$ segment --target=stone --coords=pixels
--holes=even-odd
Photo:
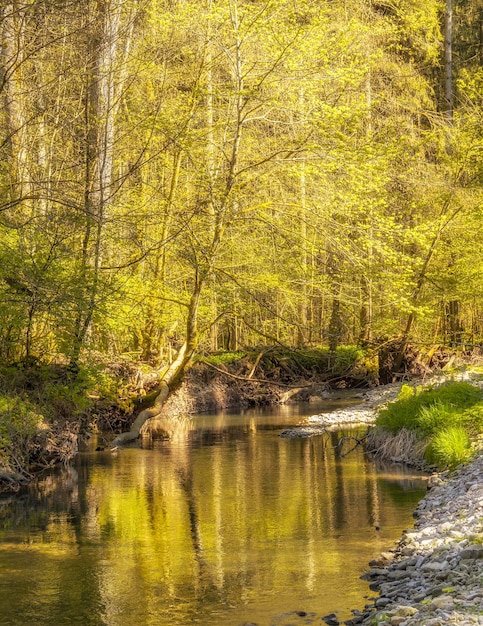
[[[425,563],[422,567],[422,571],[435,572],[439,572],[444,569],[448,566],[447,562],[443,561],[444,562],[436,562],[432,561],[432,562]]]
[[[387,578],[389,580],[401,580],[409,578],[412,574],[411,571],[406,570],[402,569],[404,570],[393,570],[389,572],[388,571]]]
[[[483,558],[483,545],[472,545],[460,551],[460,556],[462,560],[475,559],[479,559]]]
[[[409,617],[417,614],[420,611],[416,608],[411,606],[400,606],[393,612],[393,616]]]
[[[437,609],[448,610],[452,610],[454,607],[454,601],[450,596],[442,595],[434,599],[433,599],[431,603],[433,607]]]

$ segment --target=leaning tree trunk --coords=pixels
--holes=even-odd
[[[114,438],[112,445],[117,446],[133,441],[139,436],[142,427],[148,419],[159,416],[170,394],[178,387],[190,365],[198,345],[198,329],[197,324],[199,303],[201,294],[207,275],[198,275],[188,308],[188,314],[186,328],[186,340],[178,352],[174,361],[162,375],[159,385],[159,391],[152,406],[144,410],[137,416],[128,432],[122,433]]]
[[[115,437],[112,443],[113,446],[119,446],[135,440],[139,435],[142,427],[148,419],[158,416],[161,412],[166,401],[170,394],[178,385],[181,381],[188,367],[195,349],[189,350],[186,342],[179,351],[176,358],[162,377],[159,386],[159,392],[155,399],[153,406],[141,411],[134,421],[129,431],[122,433]]]
[[[114,438],[113,446],[122,445],[137,438],[145,421],[160,414],[170,394],[178,387],[190,365],[198,347],[198,310],[202,292],[213,275],[214,265],[230,213],[231,203],[231,194],[238,174],[237,170],[242,137],[242,132],[245,121],[243,71],[241,52],[242,39],[239,30],[237,2],[230,7],[232,24],[236,40],[233,82],[235,91],[234,98],[234,128],[230,150],[226,150],[227,166],[222,192],[219,197],[211,187],[208,197],[208,206],[214,207],[209,211],[211,243],[204,249],[203,260],[200,264],[196,263],[194,271],[193,291],[188,305],[185,340],[174,361],[161,377],[158,394],[153,406],[142,411],[136,418],[129,432],[123,433]]]

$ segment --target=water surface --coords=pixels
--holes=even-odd
[[[162,426],[169,439],[156,436],[114,454],[89,450],[79,455],[74,466],[44,477],[26,496],[0,499],[0,623],[26,626],[71,624],[121,626],[142,625],[162,626],[195,624],[215,626],[321,624],[321,617],[334,611],[341,620],[349,617],[351,608],[361,608],[371,593],[359,577],[367,568],[368,561],[393,545],[403,529],[412,525],[412,512],[425,490],[424,481],[395,466],[380,471],[365,456],[360,447],[346,455],[359,432],[348,430],[305,439],[283,439],[278,435],[283,428],[301,422],[303,414],[314,414],[320,407],[305,405],[270,410],[197,417]],[[324,403],[324,408],[333,409],[336,405]]]

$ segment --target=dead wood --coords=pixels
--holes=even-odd
[[[206,365],[212,369],[228,377],[245,382],[252,383],[258,383],[262,384],[278,386],[283,387],[290,389],[301,389],[313,387],[313,383],[308,383],[303,385],[297,384],[298,385],[285,383],[279,381],[266,379],[250,378],[251,377],[237,375],[217,367],[214,365],[206,361],[201,362]]]

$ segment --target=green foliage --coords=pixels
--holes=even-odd
[[[225,364],[230,364],[239,361],[247,355],[247,352],[243,351],[235,351],[233,352],[222,352],[204,357],[203,356],[203,360],[213,365],[217,366]]]
[[[434,463],[441,467],[446,467],[453,469],[460,464],[466,462],[470,459],[472,454],[469,436],[463,426],[449,426],[438,432],[432,437],[431,441],[426,450],[425,454],[426,458],[429,462]]]
[[[130,29],[135,9],[116,10],[121,36],[117,44],[97,50],[103,15],[98,3],[89,3],[90,18],[86,23],[83,6],[74,3],[67,19],[59,3],[46,3],[42,17],[22,6],[5,20],[5,54],[10,69],[4,83],[5,107],[0,112],[0,357],[10,362],[34,354],[77,359],[79,351],[97,350],[113,354],[136,352],[148,361],[162,361],[161,350],[183,342],[187,306],[197,277],[205,276],[200,305],[201,327],[213,329],[206,337],[206,351],[233,350],[261,342],[300,346],[328,342],[335,333],[334,346],[398,334],[408,313],[418,313],[420,338],[428,337],[443,304],[456,295],[461,301],[461,316],[477,327],[482,274],[477,269],[482,244],[478,241],[481,128],[479,117],[482,74],[473,61],[454,70],[459,96],[452,126],[453,150],[447,151],[450,133],[436,99],[441,44],[440,3],[430,0],[424,4],[403,0],[389,7],[355,0],[351,3],[267,2],[206,3],[145,1]],[[421,267],[444,225],[445,241],[434,254],[424,291],[414,297]],[[102,79],[104,88],[119,96],[112,110],[84,92]],[[329,360],[336,372],[354,364],[354,355],[338,353]],[[458,22],[465,38],[477,27],[461,6]],[[25,201],[17,197],[19,172],[25,172]],[[107,72],[94,76],[98,51]],[[330,330],[331,313],[338,310],[341,323]],[[453,228],[449,219],[460,203],[463,208]],[[94,175],[112,170],[111,180],[95,181]],[[232,312],[238,323],[231,325],[221,313]],[[34,44],[47,27],[44,46]],[[95,100],[100,111],[85,110]],[[78,154],[87,154],[91,162],[83,163]],[[39,71],[46,79],[40,84],[35,78]],[[475,188],[465,197],[464,186]]]
[[[27,400],[16,397],[1,395],[0,400],[0,467],[4,470],[22,471],[28,466],[34,453],[35,440],[39,432],[46,427],[43,415],[39,412],[39,408]]]
[[[426,459],[441,466],[452,467],[467,460],[471,455],[470,435],[475,436],[481,432],[483,427],[483,407],[482,394],[480,389],[468,383],[451,381],[436,387],[424,389],[403,385],[397,400],[380,410],[376,422],[377,426],[393,434],[405,428],[414,431],[420,439],[427,440]]]
[[[473,439],[480,435],[483,431],[483,402],[480,402],[464,410],[461,416],[461,422],[464,426],[466,430]]]
[[[322,373],[342,373],[354,367],[365,355],[364,350],[357,346],[347,345],[349,346],[341,345],[336,348],[335,352],[331,352],[328,347],[301,348],[292,352],[287,351],[287,355],[299,363],[305,368],[311,371]]]
[[[438,400],[427,406],[421,406],[417,415],[417,428],[423,436],[429,436],[441,429],[446,427],[458,420],[460,413],[454,410],[448,405],[442,403],[442,402]]]
[[[403,385],[397,400],[380,410],[377,419],[377,425],[391,432],[395,432],[404,427],[420,431],[422,435],[429,434],[446,423],[450,419],[460,419],[455,416],[460,415],[463,410],[473,406],[481,401],[481,392],[477,387],[465,382],[449,382],[436,387],[431,387],[423,390],[419,389],[414,389],[407,385]]]
[[[339,346],[334,353],[325,347],[302,348],[291,350],[280,348],[269,348],[262,356],[262,363],[276,362],[282,360],[293,365],[296,369],[300,366],[306,370],[321,373],[342,373],[351,369],[367,356],[364,350],[357,346]],[[214,365],[231,364],[241,360],[247,357],[253,360],[266,349],[260,347],[260,350],[226,352],[222,352],[203,357],[203,360]]]

